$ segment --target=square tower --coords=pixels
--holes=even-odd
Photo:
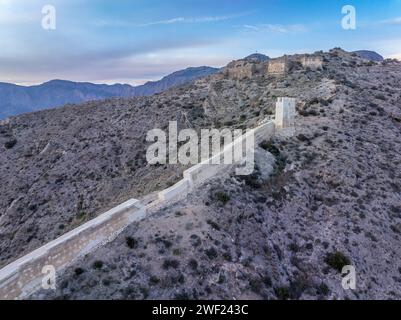
[[[277,130],[278,129],[282,129],[287,128],[294,127],[295,123],[295,115],[296,111],[295,107],[296,103],[296,99],[294,98],[283,97],[279,97],[276,104],[276,114],[275,121]]]
[[[309,68],[313,70],[321,70],[323,67],[323,58],[320,56],[314,56],[304,55],[301,60],[301,63],[304,68]]]
[[[288,61],[286,57],[282,57],[284,58],[278,58],[269,60],[267,64],[267,74],[274,75],[284,75],[287,73],[288,69]]]

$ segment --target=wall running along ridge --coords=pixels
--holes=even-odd
[[[70,265],[74,261],[101,246],[113,240],[129,225],[144,218],[148,208],[155,204],[160,205],[167,201],[171,201],[189,192],[194,188],[219,173],[232,167],[232,165],[224,164],[224,154],[233,150],[238,144],[242,144],[245,149],[245,153],[255,147],[252,143],[248,146],[247,139],[254,140],[256,146],[263,141],[270,138],[286,129],[293,131],[295,112],[295,99],[289,98],[279,98],[276,107],[276,119],[266,121],[256,128],[248,131],[245,135],[240,137],[222,151],[207,160],[183,172],[184,178],[175,185],[160,192],[156,201],[146,206],[136,199],[132,199],[112,209],[92,220],[37,249],[6,266],[0,270],[0,300],[24,299],[41,288],[42,280],[45,275],[42,271],[45,266],[51,265],[58,272]],[[220,160],[219,164],[212,164],[216,157]]]
[[[145,215],[146,211],[137,199],[131,199],[75,229],[8,265],[0,270],[0,299],[10,299],[23,298],[28,296],[40,287],[43,276],[42,270],[44,266],[51,265],[57,270],[64,268],[79,257],[84,255],[96,248],[112,240],[127,226],[135,221],[142,219]]]

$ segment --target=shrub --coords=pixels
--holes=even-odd
[[[325,263],[331,267],[339,272],[341,272],[343,267],[350,264],[351,263],[349,258],[341,252],[337,251],[337,252],[330,253],[326,255],[325,259]]]
[[[207,219],[207,223],[214,229],[218,231],[220,231],[220,226],[215,222],[209,219],[208,221]]]
[[[167,270],[171,268],[176,269],[178,268],[180,264],[178,260],[174,259],[166,259],[163,263],[163,268]]]
[[[183,291],[180,293],[175,294],[174,299],[175,300],[189,300],[190,298],[189,294],[184,291]]]
[[[219,191],[215,193],[215,197],[217,201],[219,201],[222,205],[226,205],[230,199],[230,196],[226,193],[222,191]]]
[[[195,259],[191,259],[188,264],[189,265],[191,269],[196,270],[198,267],[198,263]]]
[[[149,280],[149,284],[154,285],[158,284],[160,281],[160,280],[156,275],[155,277],[154,275],[150,277]]]
[[[302,142],[305,142],[310,140],[307,136],[303,134],[299,134],[297,137],[298,140]]]
[[[270,277],[269,276],[265,276],[262,280],[266,287],[271,287],[272,285],[272,281]]]
[[[205,253],[209,259],[215,259],[218,255],[218,254],[215,248],[213,247],[211,248],[210,248],[206,250],[205,249]]]
[[[399,234],[401,234],[401,223],[397,224],[391,225],[391,227],[390,227],[393,232]]]
[[[79,267],[74,270],[75,275],[79,276],[80,275],[84,273],[86,271],[82,268]]]
[[[322,295],[326,296],[330,293],[330,289],[329,288],[326,284],[322,282],[317,288],[317,293]]]
[[[137,248],[138,244],[136,240],[137,239],[135,239],[131,237],[126,237],[126,242],[127,246],[131,249],[133,249]]]
[[[288,287],[277,287],[274,289],[277,299],[280,300],[288,300],[290,298],[290,294],[289,289]]]
[[[249,280],[249,284],[252,291],[258,294],[259,294],[262,289],[262,284],[260,280],[256,278],[253,278]]]
[[[387,99],[386,98],[383,94],[377,94],[375,97],[376,99],[383,100],[383,101]]]
[[[241,178],[244,182],[245,180],[245,184],[255,189],[258,189],[262,187],[261,183],[259,181],[259,175],[261,175],[257,172],[255,172],[250,175],[241,176]]]
[[[280,155],[280,151],[279,150],[276,146],[271,143],[267,141],[263,141],[260,145],[260,147],[274,155],[276,157]]]
[[[299,251],[300,249],[297,243],[294,242],[289,245],[289,250],[295,253]]]
[[[6,149],[10,149],[14,147],[16,145],[17,141],[16,139],[11,139],[13,140],[6,141],[4,145],[4,146]]]
[[[94,269],[101,269],[103,266],[103,262],[99,260],[97,260],[92,264],[94,265],[92,265]]]

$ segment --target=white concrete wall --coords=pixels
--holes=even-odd
[[[287,128],[294,127],[295,123],[295,116],[296,110],[295,106],[296,100],[293,98],[281,97],[283,98],[278,98],[278,100],[276,106],[276,111],[275,124],[277,129],[282,129]]]
[[[173,199],[190,191],[191,186],[189,181],[187,179],[183,179],[179,181],[179,182],[172,186],[160,192],[158,196],[159,200],[163,201],[167,201]]]
[[[253,143],[249,145],[247,141],[250,135],[254,135],[254,141],[256,145],[267,139],[271,138],[274,134],[275,130],[275,124],[272,120],[254,129],[237,139],[235,141],[213,157],[185,171],[184,172],[184,179],[188,181],[192,187],[193,186],[200,184],[216,175],[217,174],[231,168],[231,164],[224,164],[224,154],[227,152],[232,152],[238,148],[241,148],[243,155],[255,147]],[[221,164],[214,164],[213,159],[218,159]],[[245,159],[239,159],[240,161]]]
[[[309,68],[313,70],[318,70],[323,68],[323,58],[320,56],[304,56],[301,60],[301,62],[304,68]]]
[[[58,271],[69,265],[73,261],[89,252],[99,246],[114,239],[124,228],[133,222],[142,219],[145,215],[146,211],[140,204],[138,200],[132,199],[122,204],[73,230],[10,264],[0,270],[0,300],[24,298],[40,288],[43,277],[42,268],[47,265],[52,265]]]

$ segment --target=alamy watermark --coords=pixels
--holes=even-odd
[[[198,132],[193,129],[185,129],[178,131],[178,126],[176,121],[169,121],[168,133],[160,129],[153,129],[148,132],[145,140],[152,143],[147,149],[146,154],[146,158],[149,164],[155,165],[160,164],[172,164],[195,165],[201,163],[205,163],[213,165],[218,165],[222,164],[227,165],[241,163],[246,165],[236,169],[236,175],[248,175],[253,173],[254,169],[254,153],[255,143],[254,130],[247,130],[243,135],[243,130],[239,129],[232,130],[226,129],[201,129],[199,138]]]
[[[350,265],[347,265],[342,268],[341,277],[342,275],[342,281],[341,281],[343,289],[346,290],[355,290],[356,288],[356,270],[354,266]]]
[[[342,19],[341,24],[343,29],[346,30],[355,30],[356,28],[356,10],[354,6],[352,5],[346,5],[342,7],[342,13],[344,16]]]
[[[42,274],[44,274],[41,285],[42,289],[47,290],[55,290],[56,288],[56,270],[54,266],[52,265],[45,265],[42,269]]]
[[[43,5],[42,12],[41,10],[43,17],[42,15],[41,25],[44,30],[56,30],[56,8],[52,5],[45,5],[44,7]]]

